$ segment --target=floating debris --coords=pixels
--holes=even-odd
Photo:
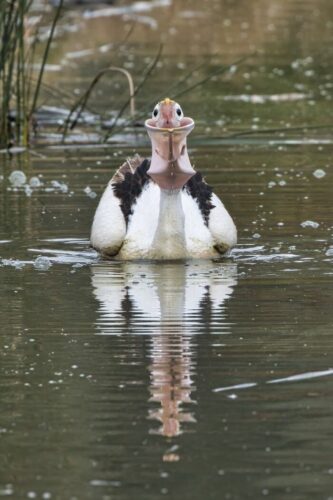
[[[333,246],[330,246],[326,252],[325,253],[326,256],[333,256]]]
[[[319,227],[320,225],[319,223],[314,221],[308,220],[306,220],[300,224],[302,228],[310,227],[315,229]]]

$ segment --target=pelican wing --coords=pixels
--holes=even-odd
[[[196,202],[200,210],[204,223],[208,228],[213,238],[214,246],[219,253],[225,253],[227,250],[235,245],[237,241],[237,231],[234,222],[220,199],[214,194],[211,186],[207,184],[199,171],[186,183],[186,190]]]
[[[127,222],[122,209],[122,198],[116,195],[117,186],[121,185],[125,179],[127,173],[134,174],[139,165],[143,162],[139,155],[127,160],[115,173],[109,182],[101,198],[95,213],[91,233],[91,245],[100,252],[105,255],[112,256],[116,255],[119,251],[125,239],[127,228]]]
[[[211,202],[214,207],[210,210],[208,223],[208,227],[215,241],[215,247],[220,253],[224,253],[231,248],[237,243],[237,232],[236,227],[230,215],[219,198],[219,197],[212,193]]]

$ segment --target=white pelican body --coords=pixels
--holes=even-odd
[[[96,211],[91,232],[91,245],[104,255],[124,260],[143,259],[162,259],[207,258],[216,257],[236,244],[237,238],[237,231],[232,219],[220,200],[203,180],[200,174],[195,172],[190,163],[186,147],[186,136],[193,129],[194,123],[190,118],[182,118],[175,129],[160,127],[160,121],[147,120],[146,124],[153,146],[151,162],[136,157],[128,160],[119,169],[106,187]],[[159,105],[167,104],[167,112],[170,102],[174,112],[176,103],[167,99]],[[170,116],[171,124],[177,121]]]

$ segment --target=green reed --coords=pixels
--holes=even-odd
[[[51,44],[63,4],[63,0],[59,2],[52,19],[47,41],[43,50],[40,67],[38,73],[37,79],[32,78],[32,70],[35,58],[35,50],[38,43],[38,26],[31,27],[28,21],[33,0],[0,0],[0,104],[1,108],[0,119],[0,147],[9,147],[14,144],[24,146],[28,145],[33,124],[34,114],[36,110],[46,64]]]

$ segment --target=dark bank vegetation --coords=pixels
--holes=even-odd
[[[26,146],[29,144],[30,134],[34,127],[34,114],[36,110],[46,64],[52,41],[63,4],[63,0],[60,0],[53,14],[47,38],[44,48],[37,76],[32,72],[36,61],[36,49],[39,42],[39,23],[35,24],[29,14],[32,4],[32,0],[2,0],[0,6],[0,37],[1,41],[0,52],[0,94],[1,104],[0,127],[0,146],[5,147],[14,144]]]

